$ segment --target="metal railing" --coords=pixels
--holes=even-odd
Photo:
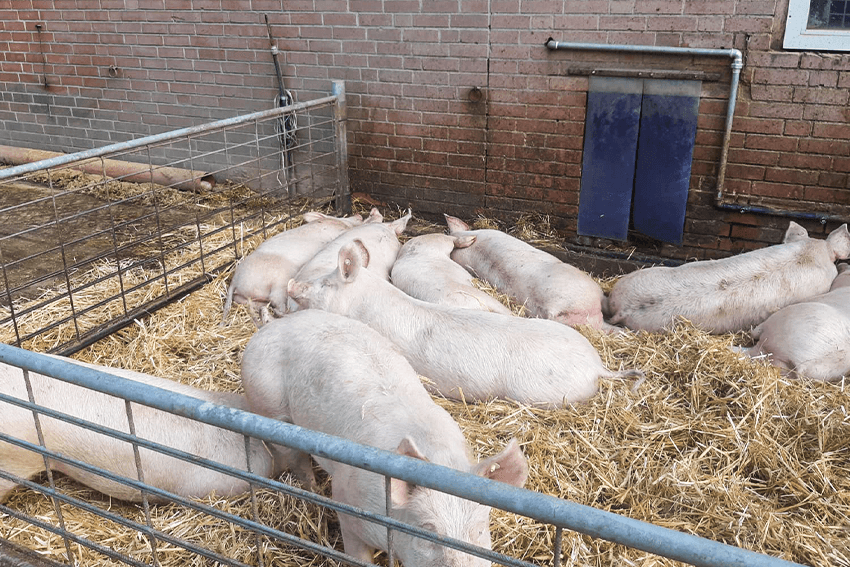
[[[181,416],[245,435],[246,448],[250,437],[281,445],[377,473],[514,513],[556,527],[551,564],[560,565],[563,529],[571,530],[699,566],[779,567],[797,564],[632,519],[448,468],[395,454],[231,408],[220,406],[47,356],[0,344],[0,362]],[[48,410],[27,401],[0,394],[0,412],[7,403],[72,423],[248,481],[253,499],[255,488],[269,489],[389,527],[387,532],[401,531],[505,565],[527,567],[532,563],[425,531],[385,516],[336,502],[320,495],[209,461],[120,432],[83,423],[54,410]],[[115,480],[192,509],[225,520],[258,536],[271,538],[347,564],[360,565],[364,563],[335,550],[264,525],[253,506],[253,517],[247,518],[233,515],[190,499],[183,498],[133,479],[113,478]],[[82,507],[144,534],[155,554],[159,541],[225,564],[238,566],[242,563],[157,529],[146,523],[133,522],[56,490],[51,476],[47,487],[8,474],[0,462],[0,478],[10,480],[54,498],[58,519],[60,503]],[[109,548],[62,527],[0,504],[0,513],[31,523],[64,539],[68,563],[73,564],[72,544],[84,546],[131,565],[140,564],[119,549]],[[65,462],[67,458],[37,445],[16,439],[12,433],[0,431],[0,441]],[[110,473],[90,464],[72,460],[72,465],[99,475]],[[264,564],[259,550],[256,565]],[[252,470],[249,458],[246,471]]]
[[[97,148],[0,169],[0,222],[6,227],[0,238],[0,341],[42,351],[69,354],[130,323],[136,316],[156,309],[201,286],[241,257],[245,241],[283,228],[306,201],[317,207],[326,202],[345,212],[350,208],[346,155],[345,96],[343,83],[336,82],[331,96]],[[17,153],[31,156],[32,149]]]

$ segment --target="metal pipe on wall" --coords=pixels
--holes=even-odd
[[[549,50],[574,50],[664,54],[728,57],[732,59],[731,66],[732,71],[723,138],[716,185],[715,206],[721,209],[738,211],[742,213],[749,212],[805,219],[819,220],[824,223],[828,220],[840,220],[839,218],[824,214],[790,211],[761,206],[736,204],[725,201],[724,187],[732,129],[741,69],[743,68],[743,59],[741,51],[736,49],[721,49],[613,44],[600,44],[557,41],[549,37],[545,45]]]

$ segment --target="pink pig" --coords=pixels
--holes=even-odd
[[[769,355],[771,363],[779,367],[783,373],[795,377],[802,376],[817,380],[836,381],[850,373],[850,264],[840,264],[839,273],[833,282],[829,292],[780,309],[752,331],[752,337],[758,341],[752,348],[742,350],[750,356]]]
[[[392,269],[391,276],[392,283],[407,294],[418,299],[432,303],[494,312],[512,316],[511,310],[495,298],[473,286],[472,276],[457,263],[451,260],[450,255],[454,249],[468,247],[475,242],[475,236],[458,237],[442,234],[427,234],[412,238],[403,245]]]
[[[361,224],[363,220],[360,215],[344,218],[338,218],[315,212],[308,212],[303,215],[304,224],[276,235],[260,244],[255,250],[238,263],[229,288],[223,311],[222,326],[228,316],[232,303],[247,304],[252,320],[260,328],[273,314],[279,316],[285,312],[286,300],[285,286],[289,279],[326,244],[348,229]],[[373,209],[370,218],[370,222],[379,222],[383,219],[377,209]]]
[[[450,257],[474,275],[485,280],[501,291],[510,295],[527,308],[530,316],[553,320],[569,325],[588,325],[608,331],[612,329],[603,320],[601,305],[604,295],[600,286],[586,273],[560,260],[554,256],[506,233],[490,229],[470,230],[467,224],[459,219],[446,215],[450,234],[454,236],[476,236],[476,242],[468,247],[455,249]]]
[[[256,413],[389,451],[522,487],[528,472],[526,460],[514,440],[499,454],[473,465],[468,446],[456,422],[430,398],[413,369],[392,343],[362,323],[318,310],[303,310],[274,321],[259,330],[248,343],[242,359],[242,380],[250,405]],[[408,524],[490,549],[489,507],[434,490],[391,479],[391,516]],[[379,514],[386,514],[384,476],[317,456],[316,461],[331,476],[333,499]],[[405,567],[486,567],[490,562],[395,530],[392,549]],[[372,562],[374,549],[387,550],[387,528],[346,514],[339,514],[345,552],[361,561]],[[313,473],[308,455],[283,447],[271,446],[277,461],[289,468],[308,485],[313,486]]]
[[[401,247],[398,237],[403,233],[412,215],[408,212],[405,216],[388,223],[368,223],[345,232],[327,244],[300,269],[294,276],[300,280],[310,281],[328,272],[336,265],[338,252],[345,245],[355,241],[359,242],[363,253],[370,257],[370,269],[384,279],[389,280],[391,270]],[[287,300],[287,311],[297,311],[300,307],[295,301]]]
[[[473,401],[486,401],[492,398],[512,399],[527,404],[556,408],[568,403],[587,400],[597,393],[599,378],[635,376],[642,379],[643,374],[636,370],[613,372],[605,368],[596,350],[586,338],[573,328],[550,320],[515,317],[477,310],[461,309],[427,303],[413,298],[363,267],[369,261],[355,241],[339,252],[338,268],[313,281],[291,280],[288,287],[290,297],[304,308],[318,308],[362,321],[395,343],[417,372],[431,380],[436,391],[448,397]]]
[[[136,434],[140,437],[242,470],[247,470],[244,437],[239,434],[141,405],[131,404]],[[133,450],[129,443],[62,421],[41,415],[40,420],[46,447],[73,459],[103,468],[117,475],[138,479]],[[214,492],[221,497],[248,491],[248,482],[146,449],[139,448],[145,483],[187,498],[202,498]],[[29,372],[35,403],[113,429],[129,433],[125,402],[121,399],[38,374]],[[69,362],[214,403],[247,410],[246,398],[237,394],[205,391],[169,380],[127,370],[102,367],[68,359]],[[139,502],[142,496],[138,490],[51,458],[50,469],[61,472],[98,491],[118,499]],[[26,480],[46,470],[42,455],[11,444],[0,442],[0,468]],[[0,432],[39,445],[32,411],[0,401]],[[0,368],[0,393],[28,401],[22,369],[3,364]],[[262,442],[251,439],[250,460],[252,472],[270,478],[274,472],[272,457]],[[0,478],[0,502],[4,501],[16,485],[13,481]],[[152,503],[162,500],[151,495]]]
[[[828,291],[837,271],[834,261],[850,257],[850,234],[845,224],[837,228],[824,240],[810,238],[803,227],[792,221],[787,229],[783,243],[721,259],[691,262],[677,267],[653,267],[640,269],[624,276],[615,283],[607,300],[606,311],[610,323],[623,325],[634,330],[661,331],[670,329],[679,317],[683,317],[698,327],[712,333],[747,331],[783,307]]]

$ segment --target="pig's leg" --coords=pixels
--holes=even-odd
[[[248,298],[246,303],[247,303],[248,310],[252,320],[257,328],[261,328],[265,322],[268,322],[268,317],[267,312],[265,319],[263,316],[263,306],[256,305],[251,298]]]
[[[274,459],[275,476],[279,474],[285,470],[289,470],[301,483],[304,488],[313,491],[315,491],[317,485],[310,456],[303,452],[280,445],[268,444],[269,449]]]
[[[29,479],[44,471],[44,461],[41,455],[25,450],[20,450],[13,447],[9,446],[9,450],[0,450],[0,463],[3,463],[3,469],[11,474],[24,479]],[[0,478],[0,503],[4,502],[18,484],[11,480]]]
[[[354,518],[339,512],[339,519],[342,535],[345,553],[363,562],[371,563],[373,559],[373,549],[369,546],[356,534],[358,525],[358,521]]]

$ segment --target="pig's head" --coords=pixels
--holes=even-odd
[[[361,277],[361,272],[369,264],[370,254],[361,240],[356,240],[342,247],[338,255],[338,265],[336,269],[312,281],[289,280],[287,287],[288,296],[296,303],[299,309],[314,308],[345,315],[349,312],[353,300],[367,291],[379,278],[369,280],[368,276]]]
[[[438,534],[460,540],[487,549],[491,548],[489,507],[437,491],[416,486],[397,479],[391,479],[391,494],[394,517],[404,522]],[[394,532],[393,549],[404,567],[489,567],[489,561],[400,532]],[[524,485],[528,472],[527,462],[516,441],[512,440],[502,452],[473,466],[469,472],[487,478],[520,487]],[[405,456],[426,460],[410,437],[405,437],[396,451]]]
[[[848,232],[847,224],[843,224],[838,228],[832,231],[828,236],[826,241],[830,249],[833,254],[834,260],[850,258],[850,232]]]
[[[437,233],[432,233],[415,237],[406,242],[399,253],[399,258],[405,255],[412,254],[425,254],[449,256],[454,249],[470,247],[475,241],[477,236],[471,235],[456,236]]]

